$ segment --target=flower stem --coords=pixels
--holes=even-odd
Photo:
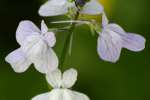
[[[73,32],[75,28],[76,24],[77,23],[71,23],[71,26],[69,30],[68,29],[68,34],[66,39],[64,45],[61,56],[60,55],[60,60],[59,67],[63,67],[64,66],[65,58],[66,58],[69,47],[70,41],[72,38]],[[75,14],[74,20],[77,20],[79,16],[79,11],[77,11],[76,16]]]
[[[58,24],[65,23],[73,23],[86,24],[90,24],[91,22],[90,21],[80,20],[62,20],[64,21],[60,21],[50,22],[51,23],[60,23]]]

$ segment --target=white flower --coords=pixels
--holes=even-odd
[[[54,89],[52,91],[42,94],[39,95],[34,97],[34,98],[31,99],[34,100],[89,100],[89,98],[84,94],[74,91],[73,91],[67,88],[71,88],[75,83],[77,79],[77,71],[74,69],[70,69],[66,71],[62,74],[60,70],[56,70],[47,74],[46,77],[46,78],[48,82]]]
[[[15,72],[19,72],[18,73],[26,71],[32,63],[34,64],[36,69],[40,72],[43,73],[47,73],[48,71],[52,71],[56,69],[58,66],[58,59],[56,55],[52,49],[52,48],[55,44],[56,40],[55,36],[53,32],[48,32],[48,29],[43,20],[41,23],[41,30],[36,27],[31,21],[21,21],[19,25],[16,32],[16,38],[18,43],[19,43],[21,47],[18,49],[9,54],[5,59],[8,63],[10,63]]]
[[[41,6],[39,10],[39,14],[42,16],[54,16],[66,14],[68,11],[68,9],[72,8],[77,9],[74,1],[72,2],[71,2],[68,0],[48,0],[45,4]],[[81,13],[85,14],[89,14],[96,15],[102,13],[103,9],[103,6],[96,0],[89,0],[91,1],[87,2],[81,11]]]
[[[143,50],[145,47],[145,38],[140,35],[132,33],[128,33],[123,30],[119,25],[115,24],[109,24],[109,22],[105,14],[103,12],[102,21],[102,32],[99,33],[98,43],[98,47],[97,50],[99,55],[103,60],[111,62],[115,62],[119,59],[122,47],[123,48],[125,48],[129,50],[137,52]]]

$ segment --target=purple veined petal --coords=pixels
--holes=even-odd
[[[38,58],[42,55],[46,53],[44,52],[47,52],[47,48],[48,50],[47,44],[43,41],[41,36],[39,35],[29,35],[31,36],[27,38],[24,42],[22,46],[21,45],[22,50],[31,61],[33,61],[33,60]]]
[[[52,49],[53,48],[49,48],[48,55],[48,69],[49,71],[53,71],[57,69],[58,68],[58,64],[59,64],[58,58],[56,54]]]
[[[90,100],[88,96],[82,93],[74,91],[68,89],[64,89],[64,91],[63,95],[64,99],[62,100]]]
[[[102,24],[103,28],[108,25],[109,21],[105,13],[106,12],[103,12],[102,17]]]
[[[43,73],[47,73],[48,71],[52,71],[56,69],[58,66],[58,59],[56,55],[52,49],[48,47],[47,43],[44,41],[42,36],[37,35],[33,35],[29,37],[25,40],[25,41],[22,47],[23,52],[24,52],[29,59],[34,63],[35,67],[39,72]]]
[[[145,47],[145,43],[146,41],[144,37],[140,35],[132,33],[127,33],[126,35],[122,36],[123,40],[123,47],[128,49],[129,50],[137,52],[143,50]]]
[[[50,47],[47,51],[48,52],[46,52],[42,54],[37,58],[33,61],[36,69],[40,72],[42,73],[46,73],[51,72],[57,69],[58,67],[58,58],[55,53]]]
[[[120,56],[122,45],[122,41],[120,36],[112,31],[103,31],[103,33],[101,33],[99,38],[98,39],[97,49],[98,53],[101,58],[102,59],[106,61],[113,62],[119,61],[118,60]]]
[[[81,13],[86,14],[90,14],[94,15],[101,14],[102,13],[104,8],[103,7],[97,0],[90,0],[90,1],[86,3],[81,12]]]
[[[48,32],[48,28],[44,21],[45,20],[42,20],[41,25],[41,32],[44,33]]]
[[[17,49],[9,54],[7,56],[5,59],[6,62],[10,63],[14,71],[18,73],[21,73],[27,70],[31,64],[31,62],[26,58],[24,54],[21,50],[20,48],[18,49]]]
[[[56,42],[56,40],[55,33],[51,32],[46,32],[48,33],[43,34],[43,38],[50,47],[54,47]]]
[[[63,80],[62,78],[62,84],[63,86],[61,87],[67,88],[71,88],[75,83],[77,79],[77,71],[74,69],[72,68],[68,70],[63,73],[63,78],[62,76]]]
[[[44,60],[45,59],[41,58],[41,56],[46,54],[44,53],[47,52],[47,46],[44,41],[43,42],[41,38],[40,40],[40,36],[33,35],[29,37],[28,37],[21,48],[22,48],[23,51],[31,62],[32,60],[33,64],[34,62],[39,59],[42,60],[40,59]],[[44,71],[48,69],[44,69],[45,68],[44,66],[41,72],[43,72],[43,69]]]
[[[22,21],[20,22],[16,32],[16,37],[17,41],[21,46],[26,38],[34,33],[40,34],[40,31],[37,26],[30,21],[26,20],[27,21]]]
[[[109,24],[104,28],[106,28],[120,35],[125,35],[126,33],[122,27],[116,24]]]
[[[50,0],[48,1],[40,7],[39,12],[40,15],[43,16],[56,16],[66,14],[68,11],[68,6],[65,4],[69,1],[65,0]]]
[[[49,84],[54,88],[60,88],[62,83],[62,74],[60,70],[58,69],[55,70],[51,72],[48,72],[46,75],[46,79]]]
[[[126,33],[119,25],[115,24],[110,24],[105,27],[108,28],[110,30],[111,30],[121,36],[121,37],[123,41],[123,47],[128,49],[132,51],[136,51],[134,52],[139,51],[140,51],[144,49],[145,47],[145,41],[146,41],[144,37],[140,35],[132,33]]]

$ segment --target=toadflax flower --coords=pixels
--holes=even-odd
[[[5,59],[8,63],[10,63],[15,72],[23,72],[27,70],[32,63],[34,64],[36,69],[40,72],[43,73],[47,73],[48,70],[52,71],[56,69],[58,66],[58,59],[55,53],[52,49],[52,48],[55,44],[56,40],[55,36],[53,32],[48,32],[48,28],[44,22],[43,20],[41,23],[41,30],[36,27],[31,21],[21,21],[19,25],[16,32],[16,39],[19,44],[20,44],[20,48],[19,48],[8,55]]]
[[[122,47],[123,48],[125,48],[129,50],[137,52],[143,50],[145,47],[145,38],[140,35],[132,33],[128,33],[123,30],[119,25],[112,23],[109,24],[108,20],[105,14],[103,12],[102,21],[102,32],[99,32],[98,43],[98,45],[97,50],[99,55],[103,60],[111,62],[115,62],[119,59]]]
[[[53,89],[49,92],[41,94],[32,98],[32,100],[89,100],[89,98],[84,94],[74,91],[73,91],[67,88],[71,88],[75,83],[77,79],[77,71],[74,69],[70,69],[66,71],[62,74],[60,70],[59,69],[52,72],[48,73],[47,72],[46,78],[48,82],[54,89]]]
[[[101,14],[103,10],[103,6],[96,0],[90,0],[89,2],[85,2],[88,0],[48,0],[46,3],[41,6],[39,10],[39,14],[42,16],[53,16],[62,15],[68,13],[68,10],[71,9],[75,9],[75,10],[77,9],[76,5],[81,4],[79,5],[84,5],[84,6],[81,11],[81,13],[86,14],[90,14],[94,15]]]

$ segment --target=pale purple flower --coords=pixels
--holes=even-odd
[[[72,2],[71,2],[68,0],[48,0],[46,3],[41,6],[39,10],[39,14],[42,16],[53,16],[62,15],[68,13],[68,9],[72,9],[76,10],[77,8],[74,1]],[[86,14],[90,14],[94,15],[101,14],[103,11],[103,6],[96,0],[90,0],[90,1],[86,3],[81,11],[81,13]]]
[[[133,33],[128,33],[123,30],[119,25],[112,23],[109,24],[109,22],[105,14],[103,12],[102,19],[102,32],[99,32],[98,42],[97,47],[98,45],[97,49],[98,53],[101,58],[102,59],[106,61],[113,62],[119,61],[118,60],[120,56],[121,50],[123,48],[125,48],[132,51],[137,52],[143,50],[145,47],[145,38],[143,36]]]
[[[56,69],[58,66],[58,59],[55,53],[52,49],[52,48],[55,44],[56,40],[55,35],[53,32],[48,32],[48,28],[44,22],[43,20],[41,23],[41,30],[35,25],[30,21],[21,21],[19,25],[16,32],[16,39],[19,44],[20,44],[20,48],[19,48],[8,55],[5,59],[8,63],[10,63],[15,72],[21,73],[22,72],[26,71],[32,63],[33,63],[35,67],[39,72],[43,73],[47,73],[48,71],[52,71]]]
[[[52,72],[48,73],[47,72],[46,78],[48,82],[54,89],[53,89],[49,92],[41,94],[32,98],[32,100],[89,100],[89,99],[85,94],[74,91],[73,91],[67,88],[71,88],[75,83],[77,79],[77,71],[74,69],[70,69],[66,71],[62,74],[60,70],[58,69]]]

